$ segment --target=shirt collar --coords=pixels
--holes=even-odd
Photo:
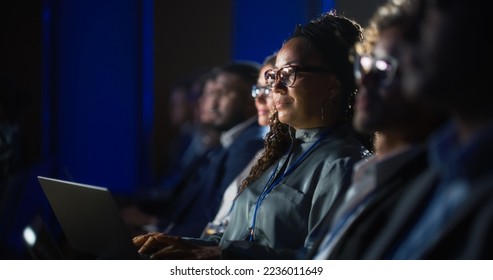
[[[294,138],[301,141],[302,143],[306,143],[316,141],[323,135],[327,135],[328,131],[330,128],[325,127],[321,127],[319,128],[299,129],[292,131],[291,132],[292,138],[294,135]]]
[[[297,129],[295,132],[295,138],[304,142],[308,142],[316,140],[318,138],[317,135],[319,135],[321,130],[323,129],[319,128],[314,128],[312,129]]]
[[[223,148],[228,148],[234,141],[243,130],[256,121],[257,121],[257,117],[255,116],[254,116],[241,123],[238,124],[227,131],[223,132],[220,137],[220,141]]]

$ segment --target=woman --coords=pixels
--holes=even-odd
[[[135,237],[134,242],[144,254],[151,253],[151,258],[218,258],[220,253],[242,251],[254,258],[265,258],[265,255],[254,255],[258,248],[265,248],[269,251],[284,250],[296,250],[308,245],[304,242],[314,233],[325,215],[349,186],[353,164],[369,153],[358,140],[351,129],[352,105],[353,96],[356,89],[349,53],[354,44],[362,39],[362,27],[355,22],[333,12],[328,12],[304,26],[299,26],[278,52],[275,67],[265,72],[266,83],[271,87],[276,112],[273,116],[269,133],[266,137],[265,150],[241,186],[229,224],[220,239],[210,238],[208,242],[217,246],[203,246],[191,245],[195,240],[178,239],[157,234]],[[231,258],[239,258],[234,253]]]

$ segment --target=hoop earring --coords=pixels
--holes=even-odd
[[[324,114],[324,104],[322,104],[321,109],[321,117],[322,121],[325,121]]]
[[[322,121],[326,122],[324,121],[326,121],[325,116],[325,108],[324,110],[325,105],[327,102],[331,102],[332,98],[328,99],[330,100],[325,99],[322,103],[320,111],[321,113],[321,117]]]

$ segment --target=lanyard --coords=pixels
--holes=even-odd
[[[248,228],[249,232],[249,241],[254,241],[254,229],[255,229],[257,213],[263,201],[266,197],[280,181],[293,172],[309,154],[325,137],[328,134],[329,130],[328,130],[322,134],[294,163],[285,170],[283,174],[272,182],[273,178],[274,179],[279,166],[279,162],[276,167],[271,174],[268,180],[261,193],[257,199],[252,220],[251,226]],[[293,147],[294,141],[293,141],[286,159],[285,163],[287,163],[293,151]]]

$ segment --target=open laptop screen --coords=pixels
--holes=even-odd
[[[93,255],[97,259],[139,259],[141,258],[131,240],[131,236],[128,229],[123,221],[118,208],[109,190],[105,188],[39,176],[38,179],[58,221],[71,247],[82,252]]]

